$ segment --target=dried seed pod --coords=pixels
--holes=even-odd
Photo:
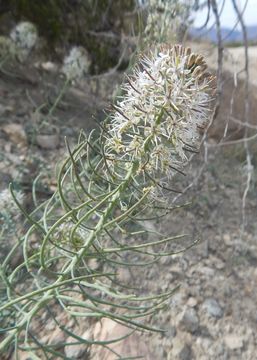
[[[185,50],[185,55],[189,56],[191,53],[191,48],[187,47]]]
[[[191,54],[189,57],[187,62],[188,68],[191,68],[195,63],[196,55],[192,53]]]
[[[198,65],[203,65],[201,64],[205,63],[204,59],[202,55],[198,55],[195,60],[195,64]]]

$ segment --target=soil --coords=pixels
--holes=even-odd
[[[257,173],[253,167],[251,184],[248,194],[243,216],[243,196],[246,185],[246,172],[244,147],[242,141],[232,145],[221,146],[221,142],[241,137],[240,133],[234,136],[235,128],[229,130],[224,138],[224,123],[222,114],[215,119],[214,130],[210,135],[208,151],[203,147],[200,155],[195,156],[187,170],[187,178],[180,177],[175,181],[183,189],[189,189],[177,199],[177,203],[192,202],[191,206],[172,213],[161,222],[151,225],[170,234],[190,233],[194,239],[199,238],[199,244],[182,254],[162,260],[151,268],[143,269],[134,274],[125,269],[121,270],[120,276],[131,285],[139,285],[151,293],[166,291],[180,284],[180,287],[171,298],[169,306],[147,321],[167,331],[162,335],[154,333],[134,335],[114,349],[124,351],[123,356],[142,355],[147,359],[214,360],[256,359],[257,333],[257,309],[255,300],[257,296],[257,227],[256,223],[257,207],[256,199],[257,193],[256,187]],[[3,67],[0,71],[0,177],[1,181],[0,190],[5,189],[12,180],[25,194],[25,206],[29,209],[33,208],[31,190],[33,180],[41,172],[40,184],[41,198],[48,198],[56,188],[56,164],[63,159],[66,153],[64,139],[66,135],[71,145],[75,144],[80,130],[83,129],[87,132],[96,126],[96,122],[104,116],[103,110],[111,100],[123,77],[122,73],[114,72],[103,76],[87,78],[70,88],[58,105],[51,118],[45,119],[44,109],[49,109],[59,94],[62,82],[56,70],[44,70],[44,64],[36,61],[24,65]],[[42,134],[42,123],[49,128],[53,125],[59,129],[59,138],[43,144],[39,142],[37,136]],[[90,350],[92,359],[116,359],[113,354],[97,348]],[[73,349],[68,355],[73,359],[86,359],[90,358],[86,347]],[[114,331],[111,323],[107,321],[102,324],[100,337],[105,338],[107,330]],[[58,336],[58,329],[51,327],[39,329],[43,337],[49,335],[49,331]],[[231,92],[226,88],[227,93],[222,104],[223,109],[230,107]],[[250,150],[254,166],[257,148],[254,143],[249,142]],[[243,122],[243,99],[240,101],[241,114],[237,112],[237,118]],[[5,244],[1,248],[3,258],[9,246]],[[228,52],[237,54],[242,50],[229,48]],[[252,112],[252,124],[257,123],[256,113]],[[28,354],[22,353],[21,360],[29,359]],[[227,72],[227,78],[233,78],[233,73]],[[45,103],[43,110],[39,113],[38,108]],[[88,324],[80,330],[86,333]],[[252,94],[256,84],[251,84]]]

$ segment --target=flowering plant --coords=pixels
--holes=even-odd
[[[68,325],[57,319],[58,312],[65,312],[67,317],[93,319],[110,318],[131,328],[155,331],[160,330],[140,320],[165,306],[174,289],[162,294],[149,295],[132,286],[125,286],[119,280],[120,267],[132,269],[143,266],[150,266],[163,256],[171,256],[186,249],[173,250],[172,243],[186,235],[171,236],[159,233],[153,233],[159,237],[152,241],[148,235],[153,232],[145,226],[145,221],[155,216],[163,216],[173,209],[156,196],[159,188],[168,190],[163,184],[169,181],[176,171],[181,172],[188,160],[188,153],[198,151],[202,131],[212,115],[213,79],[206,71],[206,65],[202,57],[181,46],[163,46],[158,52],[142,57],[132,75],[124,86],[124,96],[113,106],[114,110],[102,125],[100,135],[94,131],[88,136],[81,134],[77,147],[72,151],[67,143],[68,156],[61,167],[58,178],[58,188],[52,197],[29,215],[21,206],[11,188],[15,201],[27,218],[31,226],[25,235],[13,249],[0,267],[0,274],[7,289],[7,301],[0,305],[0,316],[4,319],[1,332],[5,334],[0,345],[0,351],[6,350],[13,343],[17,357],[20,350],[25,351],[35,360],[50,355],[63,358],[62,344],[46,343],[33,333],[33,323],[38,321],[45,311],[65,335],[73,337],[77,343],[89,345],[95,343],[105,347],[112,341],[120,340],[101,341],[91,338],[84,338],[69,329]],[[15,269],[11,269],[8,263],[19,246],[23,247],[23,262]],[[3,314],[8,310],[13,316],[6,319]]]

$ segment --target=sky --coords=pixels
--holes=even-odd
[[[225,5],[221,17],[221,23],[223,27],[233,28],[234,24],[235,24],[236,18],[235,12],[232,4],[232,0],[225,0]],[[243,16],[245,22],[247,26],[253,25],[257,25],[257,0],[248,0],[247,4],[246,9]],[[197,28],[204,24],[207,14],[207,10],[202,11],[198,13],[194,23]],[[244,8],[246,0],[237,0],[238,6],[240,9]],[[218,5],[220,10],[222,5],[223,1],[224,0],[217,0]],[[209,26],[215,21],[213,20],[209,22]]]

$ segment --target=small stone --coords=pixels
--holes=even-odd
[[[169,352],[167,360],[191,360],[192,358],[192,353],[191,348],[190,346],[179,339],[177,338],[175,338],[172,345],[173,345],[173,347],[171,351]]]
[[[205,276],[203,277],[209,278],[214,276],[215,275],[215,271],[214,269],[207,266],[201,266],[198,270],[199,273],[203,275]]]
[[[188,308],[182,312],[179,317],[178,325],[180,329],[180,330],[185,331],[192,333],[196,332],[198,330],[199,326],[199,319],[197,314],[194,308]]]
[[[57,71],[57,67],[56,64],[52,63],[54,62],[46,61],[48,62],[41,63],[41,68],[46,71],[48,72],[52,72]]]
[[[201,346],[201,347],[207,351],[209,351],[212,344],[212,340],[210,338],[204,337],[198,337],[196,340],[196,344]]]
[[[234,350],[243,348],[244,342],[244,338],[241,336],[235,334],[231,334],[226,336],[225,337],[225,343],[227,347],[231,350]]]
[[[88,265],[90,269],[96,271],[99,267],[99,263],[97,259],[93,258],[91,259],[89,259],[89,261]]]
[[[37,135],[36,138],[37,143],[41,148],[48,149],[55,149],[58,147],[59,143],[59,134],[55,134],[51,135]]]
[[[223,311],[216,299],[210,298],[208,299],[206,299],[203,304],[203,309],[205,309],[210,316],[217,318],[221,318],[223,315]]]
[[[3,128],[4,132],[9,136],[11,142],[12,142],[18,145],[23,146],[27,145],[27,139],[26,134],[24,130],[22,125],[13,123],[11,124],[5,125]]]
[[[223,236],[223,240],[225,244],[225,245],[230,246],[232,245],[231,237],[230,234],[224,234]]]
[[[192,297],[190,297],[187,302],[187,306],[192,307],[193,307],[197,306],[198,302],[196,298]]]
[[[123,340],[109,344],[108,347],[103,347],[101,348],[97,345],[93,345],[90,352],[91,358],[95,360],[116,360],[117,358],[116,353],[121,354],[125,358],[138,358],[143,355],[146,360],[153,360],[153,359],[144,341],[138,334],[134,333],[127,337],[125,337],[131,331],[125,326],[117,323],[110,319],[105,318],[100,321],[96,323],[94,331],[94,340],[99,341],[108,341],[120,338],[124,336],[125,338]]]
[[[213,261],[213,263],[216,269],[221,270],[223,270],[225,268],[225,264],[223,260],[222,262],[222,260],[218,258],[214,258]]]

